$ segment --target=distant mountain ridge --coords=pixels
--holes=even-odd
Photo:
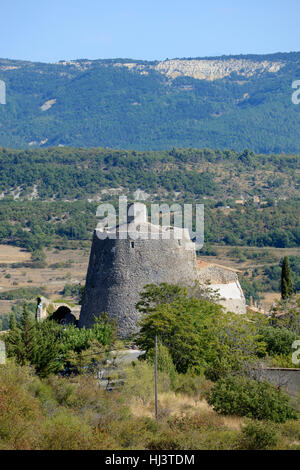
[[[273,73],[278,71],[285,66],[284,61],[257,61],[249,59],[242,59],[232,58],[227,60],[217,59],[175,59],[158,62],[157,64],[149,65],[139,64],[134,62],[120,63],[115,63],[114,66],[126,67],[131,70],[136,70],[143,74],[148,74],[149,69],[158,71],[165,75],[170,79],[175,79],[181,76],[187,76],[196,79],[213,81],[219,79],[230,76],[233,71],[244,77],[249,77],[255,74],[266,72]]]
[[[7,105],[0,105],[0,146],[18,148],[65,146],[82,147],[102,147],[144,150],[165,149],[175,147],[190,147],[231,148],[239,151],[245,148],[264,153],[300,153],[300,106],[292,103],[292,82],[300,79],[300,52],[274,54],[174,59],[162,61],[148,61],[125,59],[90,60],[86,59],[59,62],[50,64],[6,59],[0,59],[0,80],[6,81]]]

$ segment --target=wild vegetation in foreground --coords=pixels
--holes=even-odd
[[[260,361],[289,360],[291,344],[299,334],[299,310],[288,313],[285,324],[279,319],[277,323],[269,322],[261,316],[238,316],[226,313],[208,297],[208,292],[196,292],[177,286],[163,284],[159,286],[148,285],[143,292],[138,307],[144,313],[139,334],[134,339],[136,344],[146,350],[141,361],[115,366],[112,361],[109,372],[111,382],[115,384],[109,392],[99,386],[99,372],[103,370],[108,351],[123,349],[126,345],[115,338],[114,326],[104,318],[98,320],[93,329],[89,330],[60,325],[50,318],[41,323],[36,323],[25,308],[20,323],[16,324],[12,315],[9,333],[3,334],[9,358],[5,364],[0,366],[0,449],[151,449],[164,450],[207,449],[300,449],[299,400],[290,398],[281,390],[268,383],[253,379],[251,371]],[[159,394],[158,419],[154,418],[154,336],[159,336],[158,359],[158,388]]]
[[[212,384],[202,377],[190,375],[177,375],[172,386],[169,375],[160,371],[159,378],[159,420],[154,420],[153,367],[145,362],[130,367],[125,386],[116,391],[108,392],[100,388],[93,377],[82,375],[73,376],[68,378],[54,375],[44,379],[39,378],[29,366],[19,366],[9,360],[6,365],[0,366],[0,449],[31,449],[35,450],[96,449],[124,449],[175,450],[200,449],[300,449],[300,419],[288,419],[283,423],[274,423],[267,419],[242,418],[230,413],[225,415],[214,411],[204,398]]]

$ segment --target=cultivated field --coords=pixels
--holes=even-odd
[[[87,270],[89,256],[89,252],[85,250],[55,250],[45,251],[47,267],[43,268],[32,268],[24,266],[15,268],[11,266],[14,263],[21,263],[30,260],[30,253],[25,252],[18,248],[0,245],[0,293],[8,290],[23,287],[43,287],[50,298],[56,298],[61,296],[61,292],[65,284],[84,284]],[[12,304],[15,301],[0,300],[0,314],[9,312]],[[7,253],[5,253],[8,247]]]
[[[84,284],[86,275],[89,257],[89,248],[60,250],[55,249],[45,250],[46,258],[46,267],[42,268],[37,268],[27,267],[26,263],[30,262],[30,253],[20,248],[6,245],[0,245],[0,293],[11,289],[35,287],[41,287],[46,290],[47,296],[53,299],[61,297],[61,292],[65,284]],[[261,266],[278,264],[281,258],[286,255],[300,256],[300,248],[277,248],[237,247],[214,245],[213,247],[217,252],[217,256],[205,256],[200,254],[201,260],[229,267],[235,269],[241,276],[246,272],[251,275],[252,270]],[[273,291],[261,293],[261,306],[267,311],[274,301],[280,297],[279,293]],[[233,253],[235,248],[250,251],[261,252],[262,259],[251,259],[241,260]],[[10,312],[11,306],[16,300],[0,300],[0,314]],[[263,256],[266,251],[273,257],[269,263]],[[17,267],[12,266],[17,263]]]

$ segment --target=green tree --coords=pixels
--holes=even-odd
[[[108,321],[106,317],[96,319],[95,323],[92,328],[88,329],[83,328],[79,329],[72,325],[64,327],[52,320],[46,320],[42,322],[36,322],[30,318],[30,314],[24,305],[21,321],[17,324],[12,313],[10,323],[10,331],[6,338],[8,355],[15,358],[17,363],[21,365],[28,363],[35,367],[37,374],[41,377],[46,377],[52,373],[56,373],[64,367],[73,365],[74,372],[79,372],[83,367],[99,357],[99,353],[103,353],[106,347],[111,344],[115,337],[113,324]],[[83,353],[88,350],[87,354]]]
[[[199,374],[204,373],[209,377],[215,379],[233,370],[241,370],[257,359],[257,354],[263,354],[265,346],[257,332],[257,327],[254,322],[248,322],[246,316],[237,315],[225,312],[221,306],[203,299],[190,297],[186,289],[182,289],[178,286],[169,286],[169,290],[165,284],[161,288],[161,298],[159,294],[159,285],[154,290],[156,304],[147,296],[147,305],[144,312],[148,314],[143,316],[140,322],[141,329],[136,336],[137,345],[149,352],[154,346],[155,334],[159,337],[162,344],[168,348],[177,371],[183,373],[192,370]],[[166,291],[172,292],[172,296],[166,295]],[[173,293],[177,290],[177,296]]]
[[[31,317],[26,305],[24,305],[23,314],[21,320],[21,334],[23,349],[23,357],[24,363],[30,359],[34,349],[34,321]]]
[[[16,321],[14,313],[12,312],[10,315],[9,328],[11,332],[14,331],[15,331],[16,327]]]
[[[23,365],[30,361],[33,353],[34,347],[34,324],[26,305],[24,305],[21,320],[19,325],[16,325],[15,319],[13,314],[11,315],[10,324],[10,331],[6,340],[8,347],[8,355],[16,357],[17,361],[20,365]]]
[[[287,328],[282,327],[268,326],[264,326],[260,328],[259,332],[262,337],[262,339],[266,344],[266,352],[271,356],[282,355],[286,356],[290,356],[292,349],[292,343],[299,338],[297,334]]]
[[[7,353],[9,357],[12,356],[17,356],[19,349],[20,351],[21,345],[21,335],[20,328],[17,327],[16,318],[15,320],[15,315],[13,312],[10,314],[9,325],[9,333],[7,337],[4,339],[6,339],[6,343]]]
[[[300,295],[294,295],[286,300],[282,300],[275,302],[275,305],[272,310],[272,315],[271,324],[274,326],[284,327],[300,336]]]
[[[170,352],[167,347],[166,347],[158,340],[157,355],[157,366],[158,372],[162,372],[167,374],[170,378],[172,384],[174,384],[176,377],[176,370]],[[155,348],[153,348],[147,351],[146,358],[149,363],[154,367],[155,361]]]
[[[53,321],[45,321],[40,323],[36,323],[34,333],[34,347],[30,359],[31,362],[34,366],[37,374],[41,377],[46,377],[52,373],[56,373],[63,367],[64,359],[61,349],[61,344],[62,326]]]
[[[140,294],[140,300],[136,306],[139,311],[143,313],[149,313],[155,310],[158,304],[162,304],[169,303],[176,299],[185,298],[187,297],[188,291],[186,287],[183,287],[166,283],[162,283],[158,285],[154,284],[149,284],[145,286],[143,291]]]
[[[281,295],[282,299],[288,299],[293,293],[293,284],[290,266],[288,257],[286,255],[283,259],[281,275]]]
[[[41,248],[40,250],[36,250],[31,253],[32,268],[33,267],[38,268],[42,268],[46,267],[46,256],[43,250]]]

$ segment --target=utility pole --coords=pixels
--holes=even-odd
[[[155,335],[155,418],[158,419],[158,405],[157,388],[157,335]]]

